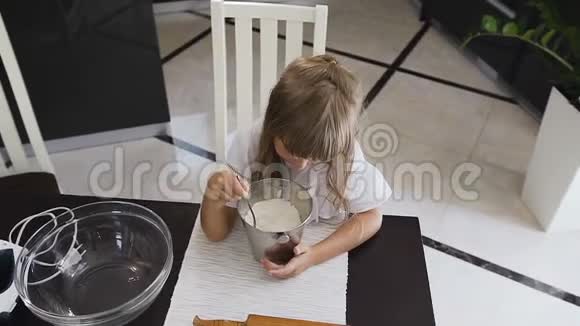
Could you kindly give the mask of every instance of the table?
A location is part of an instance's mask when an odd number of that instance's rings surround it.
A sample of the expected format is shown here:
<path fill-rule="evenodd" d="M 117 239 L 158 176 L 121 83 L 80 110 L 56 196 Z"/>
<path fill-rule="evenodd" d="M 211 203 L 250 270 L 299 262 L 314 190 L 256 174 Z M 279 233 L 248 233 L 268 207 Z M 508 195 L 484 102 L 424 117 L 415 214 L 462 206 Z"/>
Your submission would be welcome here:
<path fill-rule="evenodd" d="M 387 325 L 428 326 L 435 325 L 418 219 L 398 216 L 384 216 L 382 227 L 376 235 L 364 244 L 349 253 L 346 320 L 349 325 Z M 164 219 L 172 233 L 174 248 L 174 264 L 169 278 L 159 297 L 148 310 L 130 325 L 149 326 L 162 326 L 169 308 L 173 292 L 200 205 L 196 204 L 120 199 L 148 207 Z M 72 208 L 83 204 L 106 199 L 86 196 L 35 194 L 5 194 L 0 195 L 0 206 L 2 210 L 0 217 L 0 239 L 7 239 L 9 229 L 22 218 L 52 207 L 65 205 Z M 13 321 L 11 325 L 25 326 L 34 325 L 49 325 L 35 318 L 20 302 L 13 313 Z"/>

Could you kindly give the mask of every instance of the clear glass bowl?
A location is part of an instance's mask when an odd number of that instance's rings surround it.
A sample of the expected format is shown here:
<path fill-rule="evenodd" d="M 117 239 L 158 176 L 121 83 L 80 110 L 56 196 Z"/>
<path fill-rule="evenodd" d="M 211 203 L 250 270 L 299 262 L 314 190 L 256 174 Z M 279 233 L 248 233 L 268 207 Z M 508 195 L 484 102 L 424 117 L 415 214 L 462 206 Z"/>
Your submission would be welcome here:
<path fill-rule="evenodd" d="M 173 261 L 172 238 L 167 226 L 159 216 L 149 209 L 135 204 L 123 202 L 98 202 L 78 207 L 58 217 L 59 221 L 71 220 L 55 229 L 48 222 L 27 243 L 16 264 L 15 284 L 21 298 L 27 307 L 38 317 L 55 325 L 122 325 L 128 323 L 150 306 L 160 292 L 170 273 Z"/>

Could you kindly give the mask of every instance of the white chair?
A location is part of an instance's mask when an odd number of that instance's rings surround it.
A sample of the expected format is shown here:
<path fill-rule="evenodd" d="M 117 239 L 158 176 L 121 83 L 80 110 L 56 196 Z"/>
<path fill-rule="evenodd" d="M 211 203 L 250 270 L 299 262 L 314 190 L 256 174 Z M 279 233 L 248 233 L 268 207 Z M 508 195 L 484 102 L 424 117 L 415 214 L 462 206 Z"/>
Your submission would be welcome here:
<path fill-rule="evenodd" d="M 13 92 L 17 103 L 22 120 L 32 148 L 41 169 L 54 174 L 54 169 L 51 162 L 34 113 L 23 78 L 1 15 L 0 16 L 0 57 L 4 65 Z M 0 176 L 8 174 L 13 174 L 23 172 L 30 172 L 32 165 L 26 155 L 24 147 L 19 135 L 5 95 L 4 89 L 0 85 L 0 136 L 3 142 L 7 154 L 12 164 L 11 168 L 6 168 L 5 161 L 0 153 Z"/>
<path fill-rule="evenodd" d="M 278 21 L 286 21 L 286 40 L 285 65 L 302 55 L 303 37 L 303 23 L 314 23 L 313 55 L 325 54 L 327 21 L 327 6 L 319 5 L 312 7 L 277 4 L 211 0 L 211 17 L 214 81 L 214 102 L 216 149 L 216 161 L 224 161 L 226 157 L 227 125 L 227 95 L 226 60 L 226 41 L 225 18 L 233 18 L 235 23 L 236 90 L 236 106 L 237 129 L 249 128 L 252 124 L 253 117 L 252 80 L 253 64 L 252 27 L 252 18 L 260 19 L 260 108 L 263 112 L 267 105 L 270 92 L 277 80 L 277 52 L 278 42 L 277 33 Z"/>

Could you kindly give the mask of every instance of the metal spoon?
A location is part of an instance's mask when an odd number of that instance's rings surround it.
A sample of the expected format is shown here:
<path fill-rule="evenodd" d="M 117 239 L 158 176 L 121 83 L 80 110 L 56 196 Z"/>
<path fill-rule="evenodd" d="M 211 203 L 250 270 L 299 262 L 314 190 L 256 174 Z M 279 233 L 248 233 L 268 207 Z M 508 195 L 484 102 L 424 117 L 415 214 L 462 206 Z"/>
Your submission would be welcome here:
<path fill-rule="evenodd" d="M 256 217 L 251 204 L 249 200 L 249 195 L 246 199 L 248 206 L 252 216 L 253 222 L 253 227 L 256 227 Z M 232 170 L 236 176 L 236 178 L 241 185 L 242 183 L 241 178 L 241 174 L 231 165 L 232 164 L 226 163 L 230 170 Z"/>

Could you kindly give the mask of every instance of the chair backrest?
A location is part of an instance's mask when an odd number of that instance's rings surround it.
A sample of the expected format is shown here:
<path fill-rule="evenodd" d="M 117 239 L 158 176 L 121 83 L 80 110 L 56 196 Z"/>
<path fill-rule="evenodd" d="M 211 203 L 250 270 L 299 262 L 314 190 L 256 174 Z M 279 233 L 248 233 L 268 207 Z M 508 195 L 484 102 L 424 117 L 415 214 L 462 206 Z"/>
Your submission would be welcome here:
<path fill-rule="evenodd" d="M 326 45 L 327 6 L 319 5 L 312 7 L 277 4 L 211 0 L 211 18 L 214 78 L 214 105 L 216 140 L 216 159 L 223 162 L 226 158 L 227 122 L 227 97 L 226 58 L 226 41 L 225 18 L 234 18 L 235 28 L 236 87 L 236 117 L 238 129 L 248 128 L 252 125 L 253 117 L 253 75 L 252 18 L 260 19 L 260 110 L 264 111 L 267 105 L 270 92 L 277 80 L 278 38 L 278 21 L 286 21 L 285 65 L 302 55 L 303 37 L 303 23 L 314 23 L 313 55 L 324 54 Z"/>
<path fill-rule="evenodd" d="M 41 169 L 54 174 L 54 169 L 50 159 L 36 120 L 24 81 L 16 58 L 1 14 L 0 15 L 0 56 L 4 66 L 27 134 L 32 148 Z M 31 165 L 28 159 L 22 142 L 18 133 L 17 128 L 10 110 L 4 90 L 0 84 L 0 136 L 12 165 L 7 169 L 4 159 L 0 153 L 0 175 L 29 171 Z"/>

